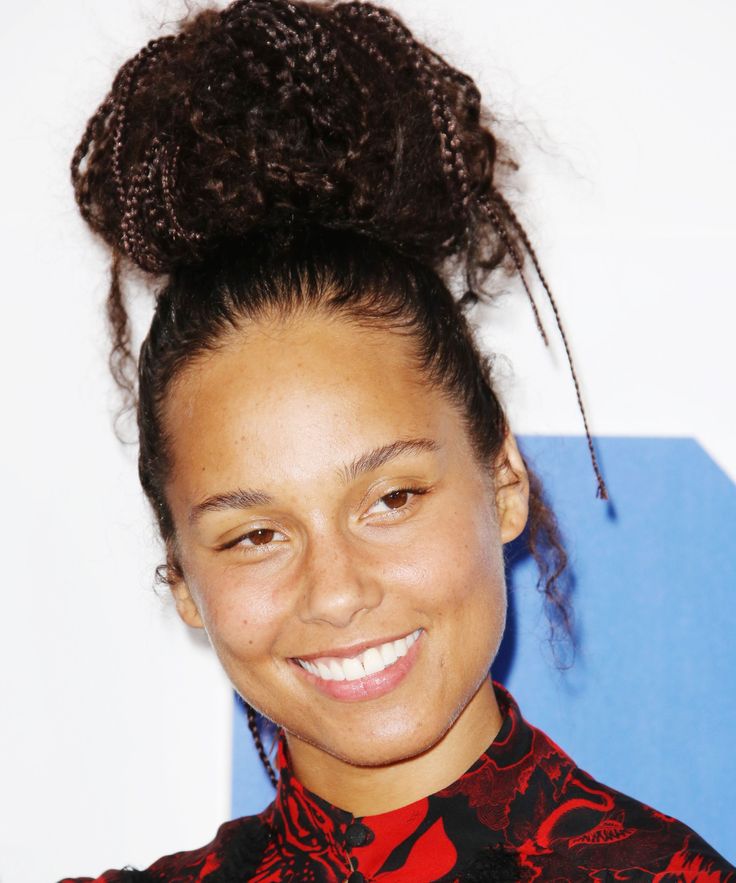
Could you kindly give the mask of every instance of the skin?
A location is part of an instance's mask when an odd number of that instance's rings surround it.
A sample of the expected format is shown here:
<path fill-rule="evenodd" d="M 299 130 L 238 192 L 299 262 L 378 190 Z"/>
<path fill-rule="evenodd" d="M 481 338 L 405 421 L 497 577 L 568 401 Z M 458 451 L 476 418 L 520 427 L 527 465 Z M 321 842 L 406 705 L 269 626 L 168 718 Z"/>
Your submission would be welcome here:
<path fill-rule="evenodd" d="M 412 363 L 409 341 L 391 331 L 360 328 L 346 321 L 316 314 L 289 320 L 261 321 L 232 334 L 218 350 L 189 365 L 171 388 L 165 411 L 165 426 L 172 441 L 173 465 L 166 492 L 176 525 L 175 554 L 184 575 L 172 588 L 179 614 L 190 627 L 204 627 L 231 682 L 248 702 L 284 728 L 295 773 L 308 789 L 358 816 L 387 811 L 447 786 L 467 769 L 495 737 L 502 719 L 487 675 L 503 634 L 506 608 L 502 545 L 520 534 L 527 518 L 528 485 L 522 459 L 510 434 L 496 463 L 478 463 L 458 412 L 440 391 L 430 388 Z M 407 672 L 387 693 L 345 700 L 326 694 L 294 659 L 403 636 L 422 628 Z M 422 439 L 422 445 L 385 451 L 388 444 Z M 359 458 L 383 448 L 383 463 Z"/>

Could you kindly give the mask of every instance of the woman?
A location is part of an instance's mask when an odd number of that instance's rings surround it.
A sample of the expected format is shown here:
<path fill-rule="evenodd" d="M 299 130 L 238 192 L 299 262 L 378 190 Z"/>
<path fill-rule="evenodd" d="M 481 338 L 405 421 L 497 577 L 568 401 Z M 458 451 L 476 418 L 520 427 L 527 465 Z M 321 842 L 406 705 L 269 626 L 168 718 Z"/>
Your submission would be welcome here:
<path fill-rule="evenodd" d="M 127 264 L 161 276 L 154 318 L 137 363 L 140 480 L 156 514 L 168 557 L 163 573 L 184 623 L 205 630 L 232 684 L 248 704 L 280 727 L 278 798 L 263 814 L 224 824 L 211 845 L 163 858 L 146 871 L 109 871 L 101 880 L 405 881 L 555 879 L 733 879 L 733 869 L 689 828 L 591 779 L 543 734 L 525 722 L 511 696 L 487 677 L 506 622 L 503 547 L 526 531 L 553 614 L 564 625 L 569 614 L 559 581 L 566 562 L 553 518 L 515 443 L 461 306 L 479 300 L 502 270 L 522 273 L 524 252 L 537 265 L 528 239 L 501 190 L 500 175 L 510 165 L 502 145 L 481 118 L 480 96 L 472 81 L 415 40 L 395 16 L 366 2 L 331 5 L 255 0 L 196 15 L 174 36 L 153 41 L 120 69 L 109 96 L 92 118 L 71 164 L 81 214 L 114 251 L 108 311 L 113 333 L 113 375 L 132 398 L 130 330 L 120 281 Z M 601 497 L 606 491 L 591 442 L 589 450 Z M 262 760 L 277 779 L 253 726 Z"/>

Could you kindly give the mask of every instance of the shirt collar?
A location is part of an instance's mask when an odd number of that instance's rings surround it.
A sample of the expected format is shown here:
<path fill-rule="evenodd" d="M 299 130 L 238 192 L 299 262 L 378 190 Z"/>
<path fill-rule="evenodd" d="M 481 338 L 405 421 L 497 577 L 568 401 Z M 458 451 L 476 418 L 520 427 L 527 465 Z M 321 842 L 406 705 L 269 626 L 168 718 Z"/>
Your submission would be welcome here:
<path fill-rule="evenodd" d="M 523 781 L 519 776 L 519 762 L 530 755 L 534 731 L 524 720 L 515 701 L 501 685 L 494 684 L 503 724 L 492 744 L 458 780 L 434 794 L 388 812 L 370 816 L 356 817 L 306 789 L 293 773 L 283 738 L 279 743 L 278 762 L 280 780 L 272 817 L 275 845 L 284 858 L 297 852 L 343 876 L 357 870 L 369 878 L 377 877 L 390 883 L 393 869 L 399 871 L 394 880 L 420 879 L 411 875 L 413 867 L 425 874 L 431 869 L 436 879 L 451 871 L 465 855 L 474 855 L 482 848 L 502 842 L 511 802 Z"/>

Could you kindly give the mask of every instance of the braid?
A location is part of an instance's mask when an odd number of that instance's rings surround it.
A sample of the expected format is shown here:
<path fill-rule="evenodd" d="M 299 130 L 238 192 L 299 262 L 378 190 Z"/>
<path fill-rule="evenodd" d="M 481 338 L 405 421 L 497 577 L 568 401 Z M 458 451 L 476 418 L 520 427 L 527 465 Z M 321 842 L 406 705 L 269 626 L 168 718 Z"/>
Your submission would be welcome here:
<path fill-rule="evenodd" d="M 315 64 L 315 70 L 318 76 L 321 76 L 326 82 L 337 81 L 339 77 L 337 62 L 339 55 L 337 48 L 326 30 L 318 19 L 314 16 L 310 30 L 312 29 L 317 38 L 317 47 L 318 55 Z M 324 62 L 326 70 L 323 73 L 318 63 L 320 56 Z M 306 20 L 302 20 L 307 24 Z"/>
<path fill-rule="evenodd" d="M 359 140 L 354 148 L 351 148 L 351 157 L 359 155 L 361 149 L 370 138 L 371 133 L 367 123 L 367 107 L 371 98 L 371 91 L 355 70 L 343 53 L 340 57 L 341 65 L 358 90 L 362 100 L 359 104 L 361 120 Z M 368 41 L 364 36 L 357 33 L 347 24 L 339 14 L 342 7 L 338 6 L 335 10 L 334 21 L 341 27 L 352 42 L 379 65 L 386 70 L 393 70 L 391 64 L 375 43 Z"/>
<path fill-rule="evenodd" d="M 319 101 L 316 92 L 323 83 L 337 80 L 336 50 L 328 50 L 328 39 L 319 20 L 315 17 L 310 21 L 306 16 L 311 14 L 307 8 L 301 11 L 291 3 L 278 0 L 245 0 L 226 8 L 223 15 L 227 28 L 232 28 L 247 21 L 252 27 L 261 27 L 281 54 L 295 86 L 307 99 L 305 106 L 318 126 L 326 130 L 330 125 L 331 108 Z M 296 62 L 302 62 L 306 76 L 299 76 Z M 326 60 L 326 70 L 323 70 L 320 60 Z"/>
<path fill-rule="evenodd" d="M 548 345 L 549 341 L 540 316 L 539 310 L 523 269 L 523 261 L 504 223 L 490 200 L 486 197 L 481 197 L 478 202 L 486 212 L 492 224 L 514 264 L 521 280 L 531 306 L 537 328 L 545 344 Z"/>
<path fill-rule="evenodd" d="M 111 166 L 119 207 L 123 212 L 126 202 L 126 189 L 121 168 L 121 155 L 129 100 L 136 80 L 165 47 L 181 39 L 178 35 L 168 35 L 150 41 L 131 59 L 122 67 L 113 85 L 114 102 L 113 107 L 113 115 L 115 120 Z"/>
<path fill-rule="evenodd" d="M 92 193 L 88 176 L 80 173 L 81 163 L 88 154 L 92 145 L 98 142 L 109 119 L 114 104 L 112 95 L 109 95 L 88 122 L 84 134 L 73 155 L 71 163 L 71 175 L 76 201 L 83 219 L 94 229 L 100 229 L 101 224 L 95 217 L 91 209 Z"/>
<path fill-rule="evenodd" d="M 244 702 L 246 710 L 248 725 L 251 735 L 261 761 L 274 788 L 278 788 L 278 778 L 265 750 L 260 734 L 258 723 L 258 717 L 256 711 L 248 703 Z"/>
<path fill-rule="evenodd" d="M 441 56 L 428 46 L 426 50 L 431 61 L 439 71 L 443 79 L 450 83 L 460 91 L 463 108 L 473 122 L 477 122 L 480 116 L 481 102 L 481 94 L 475 82 L 466 74 L 448 65 Z"/>
<path fill-rule="evenodd" d="M 544 275 L 535 250 L 522 224 L 509 204 L 501 194 L 495 193 L 497 200 L 503 207 L 532 261 L 538 277 L 544 288 L 553 312 L 559 335 L 564 347 L 574 386 L 579 410 L 582 418 L 590 457 L 597 483 L 597 495 L 600 499 L 608 500 L 608 491 L 600 469 L 587 418 L 579 382 L 567 336 L 565 332 L 557 304 L 550 287 Z"/>
<path fill-rule="evenodd" d="M 448 180 L 455 179 L 458 193 L 452 204 L 457 219 L 464 219 L 470 196 L 469 178 L 465 161 L 461 148 L 462 142 L 458 135 L 457 119 L 448 102 L 440 80 L 428 59 L 427 51 L 418 43 L 410 32 L 393 15 L 368 3 L 350 2 L 336 8 L 337 16 L 343 10 L 353 18 L 362 17 L 375 22 L 400 45 L 406 49 L 420 82 L 425 88 L 430 105 L 433 125 L 439 136 L 443 167 Z M 465 237 L 466 233 L 454 235 L 456 244 Z"/>
<path fill-rule="evenodd" d="M 160 164 L 161 144 L 159 137 L 154 137 L 145 152 L 142 161 L 134 167 L 125 201 L 124 213 L 121 221 L 122 243 L 125 252 L 134 261 L 145 269 L 154 272 L 162 272 L 166 267 L 157 256 L 144 234 L 139 219 L 147 213 L 154 222 L 161 221 L 161 200 L 157 200 L 153 192 L 155 176 Z"/>
<path fill-rule="evenodd" d="M 181 146 L 176 146 L 173 152 L 173 156 L 170 156 L 167 148 L 164 144 L 161 150 L 161 185 L 164 208 L 171 226 L 171 232 L 172 238 L 179 238 L 191 244 L 201 242 L 204 238 L 201 233 L 186 230 L 181 224 L 174 207 L 173 193 L 172 192 L 176 185 L 176 176 L 177 164 Z"/>
<path fill-rule="evenodd" d="M 121 282 L 121 253 L 113 249 L 110 273 L 110 284 L 106 304 L 106 314 L 112 340 L 112 345 L 109 357 L 109 365 L 112 376 L 122 395 L 122 413 L 126 412 L 135 405 L 136 395 L 136 384 L 133 378 L 136 376 L 136 361 L 131 350 L 131 329 Z"/>

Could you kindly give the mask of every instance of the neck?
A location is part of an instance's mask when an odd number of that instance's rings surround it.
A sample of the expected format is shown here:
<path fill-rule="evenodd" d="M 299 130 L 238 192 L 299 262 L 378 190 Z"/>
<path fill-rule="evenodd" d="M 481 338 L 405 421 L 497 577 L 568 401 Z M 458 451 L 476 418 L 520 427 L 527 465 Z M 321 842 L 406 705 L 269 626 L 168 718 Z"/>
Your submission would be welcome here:
<path fill-rule="evenodd" d="M 401 807 L 434 793 L 450 785 L 468 769 L 495 738 L 501 726 L 501 715 L 490 678 L 486 678 L 474 696 L 442 738 L 429 749 L 416 756 L 383 766 L 374 767 L 356 766 L 323 751 L 288 734 L 286 738 L 293 768 L 297 777 L 306 788 L 336 806 L 358 816 L 375 815 Z"/>

